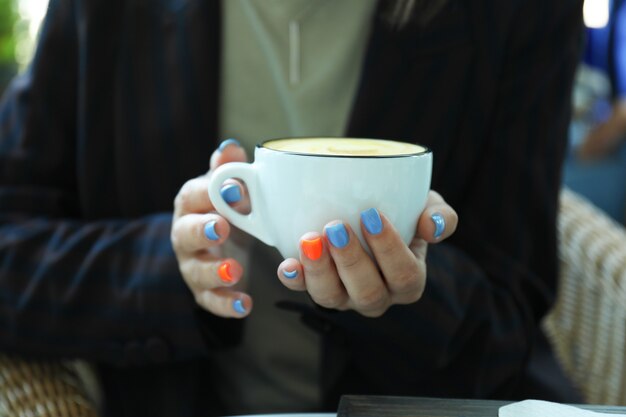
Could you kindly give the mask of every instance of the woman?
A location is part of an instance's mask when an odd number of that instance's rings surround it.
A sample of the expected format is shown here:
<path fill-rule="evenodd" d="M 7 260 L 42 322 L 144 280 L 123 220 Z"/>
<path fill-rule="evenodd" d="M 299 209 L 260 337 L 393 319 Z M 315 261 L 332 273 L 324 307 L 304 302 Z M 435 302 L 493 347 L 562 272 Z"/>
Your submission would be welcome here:
<path fill-rule="evenodd" d="M 527 395 L 568 400 L 535 375 L 533 361 L 541 351 L 540 320 L 554 300 L 556 269 L 555 216 L 573 70 L 577 59 L 581 5 L 579 1 L 314 1 L 110 1 L 52 0 L 34 64 L 12 87 L 3 103 L 0 148 L 0 291 L 3 295 L 0 318 L 0 346 L 4 351 L 47 357 L 81 357 L 95 363 L 101 380 L 106 415 L 210 415 L 247 412 L 334 410 L 342 393 L 364 393 L 516 399 Z M 387 297 L 368 314 L 351 298 L 329 298 L 306 287 L 307 259 L 290 260 L 306 281 L 288 281 L 274 251 L 254 241 L 224 247 L 234 282 L 248 272 L 248 287 L 236 296 L 209 271 L 195 283 L 189 261 L 209 270 L 225 260 L 210 253 L 229 236 L 227 222 L 205 212 L 211 208 L 199 179 L 186 182 L 206 172 L 211 148 L 213 166 L 245 158 L 243 148 L 231 142 L 219 148 L 214 138 L 237 137 L 244 146 L 265 136 L 297 136 L 305 134 L 405 139 L 429 146 L 435 154 L 432 186 L 448 203 L 435 194 L 420 221 L 414 247 L 397 246 L 388 255 L 400 255 L 409 295 L 403 299 Z M 201 247 L 180 245 L 193 231 L 205 231 L 212 218 L 219 241 L 211 241 L 211 226 Z M 384 293 L 391 277 L 370 264 L 365 275 Z M 336 274 L 328 256 L 323 279 L 336 285 L 359 277 Z M 235 203 L 245 204 L 245 189 L 235 185 L 225 194 Z M 424 248 L 454 231 L 453 207 L 462 219 L 453 238 Z M 437 213 L 448 223 L 435 238 Z M 218 293 L 222 302 L 196 296 Z M 176 227 L 189 218 L 195 227 Z M 202 259 L 195 258 L 195 249 L 203 249 Z M 561 379 L 552 387 L 567 386 Z"/>

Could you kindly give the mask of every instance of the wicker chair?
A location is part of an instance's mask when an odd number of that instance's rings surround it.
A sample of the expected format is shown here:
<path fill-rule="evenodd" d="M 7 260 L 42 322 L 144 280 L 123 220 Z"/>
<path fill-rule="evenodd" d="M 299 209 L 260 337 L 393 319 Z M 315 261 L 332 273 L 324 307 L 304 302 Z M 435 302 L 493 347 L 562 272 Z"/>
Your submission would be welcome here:
<path fill-rule="evenodd" d="M 76 362 L 47 361 L 28 361 L 0 354 L 0 417 L 97 417 L 96 405 L 87 391 L 86 379 L 81 375 L 80 363 Z"/>
<path fill-rule="evenodd" d="M 563 366 L 589 403 L 601 404 L 626 405 L 626 231 L 623 226 L 615 222 L 585 199 L 569 190 L 565 189 L 561 192 L 559 218 L 559 253 L 561 270 L 558 297 L 555 307 L 545 320 L 544 326 Z"/>

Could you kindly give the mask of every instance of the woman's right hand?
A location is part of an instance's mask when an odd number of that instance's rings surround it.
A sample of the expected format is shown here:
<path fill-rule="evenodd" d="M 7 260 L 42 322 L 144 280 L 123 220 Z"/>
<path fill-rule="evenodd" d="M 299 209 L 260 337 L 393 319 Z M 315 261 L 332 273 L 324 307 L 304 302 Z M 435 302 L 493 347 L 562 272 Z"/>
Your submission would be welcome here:
<path fill-rule="evenodd" d="M 222 246 L 234 230 L 224 218 L 216 213 L 207 192 L 209 179 L 212 171 L 220 165 L 230 162 L 245 162 L 247 158 L 244 150 L 235 140 L 226 140 L 211 156 L 209 172 L 205 175 L 187 181 L 179 191 L 174 201 L 174 213 L 171 231 L 171 242 L 178 261 L 180 271 L 187 285 L 192 292 L 198 305 L 217 316 L 240 318 L 247 316 L 252 308 L 252 298 L 240 290 L 238 285 L 243 275 L 243 269 L 240 263 L 234 259 L 222 257 Z M 249 202 L 245 188 L 241 183 L 231 180 L 226 183 L 222 189 L 222 197 L 235 208 L 241 211 L 249 210 Z"/>

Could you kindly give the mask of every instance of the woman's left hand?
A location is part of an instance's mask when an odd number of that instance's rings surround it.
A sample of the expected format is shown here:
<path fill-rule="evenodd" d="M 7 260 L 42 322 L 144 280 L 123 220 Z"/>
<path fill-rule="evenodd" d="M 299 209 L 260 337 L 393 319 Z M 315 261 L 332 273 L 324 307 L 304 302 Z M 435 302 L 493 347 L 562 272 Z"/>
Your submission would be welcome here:
<path fill-rule="evenodd" d="M 454 233 L 458 220 L 457 214 L 437 192 L 430 191 L 426 206 L 419 219 L 415 236 L 408 247 L 385 215 L 372 208 L 361 213 L 361 231 L 374 257 L 369 256 L 348 224 L 340 221 L 334 221 L 327 224 L 322 235 L 316 232 L 307 233 L 300 239 L 300 260 L 292 258 L 283 261 L 278 268 L 278 277 L 285 286 L 296 291 L 307 291 L 314 301 L 322 307 L 343 310 L 352 309 L 367 317 L 379 317 L 393 304 L 409 304 L 419 300 L 425 288 L 427 267 L 425 261 L 428 244 L 440 242 Z"/>

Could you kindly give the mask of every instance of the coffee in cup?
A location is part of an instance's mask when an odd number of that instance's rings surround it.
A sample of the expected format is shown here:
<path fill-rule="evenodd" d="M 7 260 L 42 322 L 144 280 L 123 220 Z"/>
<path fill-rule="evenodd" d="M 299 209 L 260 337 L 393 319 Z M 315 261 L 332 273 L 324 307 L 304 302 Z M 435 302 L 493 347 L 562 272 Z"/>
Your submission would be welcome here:
<path fill-rule="evenodd" d="M 379 156 L 394 156 L 411 155 L 423 153 L 426 149 L 421 146 L 409 143 L 388 140 L 374 139 L 332 138 L 289 138 L 287 139 L 277 139 L 264 142 L 262 146 L 268 149 L 279 151 L 294 153 L 314 155 L 343 156 L 368 156 L 372 157 Z"/>
<path fill-rule="evenodd" d="M 284 258 L 299 256 L 299 240 L 305 232 L 317 231 L 321 233 L 328 222 L 338 220 L 348 223 L 367 250 L 360 228 L 360 212 L 374 207 L 386 215 L 407 244 L 413 239 L 419 216 L 424 207 L 430 186 L 433 153 L 425 147 L 398 141 L 375 139 L 318 137 L 274 139 L 264 142 L 255 148 L 254 163 L 228 163 L 219 167 L 212 173 L 208 190 L 212 202 L 217 211 L 231 223 L 269 245 L 276 247 Z M 220 189 L 228 178 L 239 178 L 247 184 L 251 205 L 251 212 L 247 214 L 238 213 L 221 198 Z"/>

